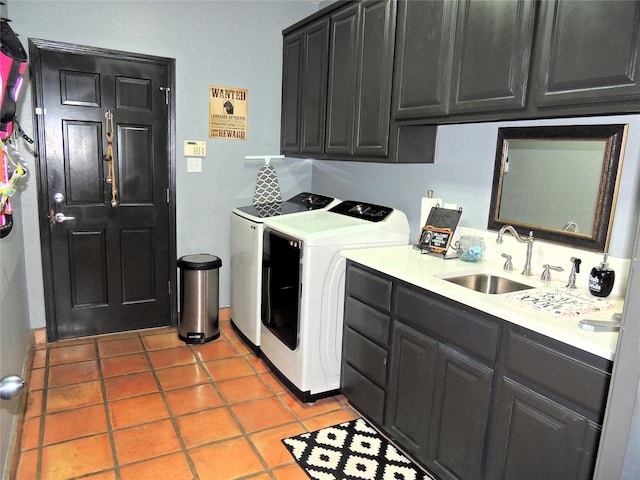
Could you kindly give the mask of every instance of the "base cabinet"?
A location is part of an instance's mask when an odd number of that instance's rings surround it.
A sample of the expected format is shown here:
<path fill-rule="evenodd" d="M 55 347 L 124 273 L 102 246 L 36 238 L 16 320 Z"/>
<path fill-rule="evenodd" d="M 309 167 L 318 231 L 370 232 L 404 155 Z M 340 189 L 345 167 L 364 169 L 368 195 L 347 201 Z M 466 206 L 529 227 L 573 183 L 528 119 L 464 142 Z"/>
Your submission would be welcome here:
<path fill-rule="evenodd" d="M 426 292 L 403 285 L 397 285 L 394 296 L 395 302 L 386 430 L 422 463 L 443 479 L 480 479 L 482 474 L 482 462 L 488 423 L 495 358 L 500 324 L 480 315 L 474 315 Z M 487 340 L 480 344 L 477 339 Z"/>
<path fill-rule="evenodd" d="M 400 324 L 394 328 L 394 337 L 392 351 L 391 384 L 389 389 L 392 393 L 389 403 L 386 426 L 394 439 L 398 441 L 411 453 L 424 462 L 427 458 L 427 450 L 430 424 L 433 413 L 425 400 L 433 398 L 436 374 L 436 362 L 438 350 L 438 342 L 404 325 Z"/>
<path fill-rule="evenodd" d="M 354 406 L 380 426 L 384 423 L 388 377 L 388 354 L 391 324 L 390 315 L 392 281 L 364 268 L 350 266 L 346 273 L 346 285 L 341 376 L 341 390 Z"/>
<path fill-rule="evenodd" d="M 493 370 L 470 357 L 400 323 L 394 327 L 387 422 L 386 426 L 391 436 L 398 441 L 419 460 L 442 479 L 480 479 L 482 471 L 482 455 L 487 426 Z"/>
<path fill-rule="evenodd" d="M 426 465 L 442 479 L 480 479 L 482 475 L 482 466 L 483 448 L 487 432 L 493 374 L 493 370 L 473 358 L 441 344 L 437 360 L 436 385 L 433 406 L 434 413 L 430 430 Z"/>
<path fill-rule="evenodd" d="M 588 454 L 594 450 L 584 443 L 592 439 L 596 428 L 583 416 L 512 380 L 505 378 L 502 383 L 496 414 L 496 426 L 490 451 L 488 478 L 535 480 L 542 478 L 549 480 L 590 479 L 592 470 L 583 465 L 583 451 L 588 456 L 587 460 L 596 460 Z"/>
<path fill-rule="evenodd" d="M 486 480 L 490 479 L 517 480 L 586 480 L 592 478 L 612 366 L 609 361 L 382 274 L 348 260 L 346 283 L 342 371 L 342 392 L 352 404 L 400 447 L 440 479 Z"/>

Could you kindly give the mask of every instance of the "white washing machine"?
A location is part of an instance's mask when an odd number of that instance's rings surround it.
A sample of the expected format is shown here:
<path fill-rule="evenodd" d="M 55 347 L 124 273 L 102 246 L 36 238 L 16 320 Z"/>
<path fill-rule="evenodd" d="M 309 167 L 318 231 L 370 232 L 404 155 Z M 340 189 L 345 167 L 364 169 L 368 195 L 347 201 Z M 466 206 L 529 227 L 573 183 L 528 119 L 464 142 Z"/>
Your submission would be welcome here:
<path fill-rule="evenodd" d="M 266 218 L 278 216 L 304 215 L 318 209 L 324 209 L 339 203 L 339 200 L 327 196 L 306 192 L 302 192 L 286 201 L 261 205 L 252 205 L 233 209 L 231 215 L 231 257 L 230 261 L 231 275 L 231 309 L 232 323 L 245 342 L 254 352 L 258 353 L 260 344 L 260 328 L 261 274 L 263 235 L 263 223 Z"/>
<path fill-rule="evenodd" d="M 306 402 L 335 394 L 339 391 L 346 260 L 339 252 L 346 249 L 409 244 L 410 227 L 405 214 L 393 208 L 353 201 L 345 201 L 327 210 L 311 212 L 306 215 L 265 219 L 264 224 L 261 347 L 262 356 L 295 395 Z"/>

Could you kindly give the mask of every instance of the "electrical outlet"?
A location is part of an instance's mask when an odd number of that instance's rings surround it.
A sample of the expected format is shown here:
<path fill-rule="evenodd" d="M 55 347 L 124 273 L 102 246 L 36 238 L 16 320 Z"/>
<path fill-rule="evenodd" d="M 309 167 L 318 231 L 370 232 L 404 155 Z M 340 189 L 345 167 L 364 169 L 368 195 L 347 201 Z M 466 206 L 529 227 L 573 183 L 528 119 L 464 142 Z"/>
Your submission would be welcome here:
<path fill-rule="evenodd" d="M 201 158 L 193 157 L 188 157 L 187 160 L 187 172 L 194 173 L 198 173 L 202 172 L 202 165 Z"/>

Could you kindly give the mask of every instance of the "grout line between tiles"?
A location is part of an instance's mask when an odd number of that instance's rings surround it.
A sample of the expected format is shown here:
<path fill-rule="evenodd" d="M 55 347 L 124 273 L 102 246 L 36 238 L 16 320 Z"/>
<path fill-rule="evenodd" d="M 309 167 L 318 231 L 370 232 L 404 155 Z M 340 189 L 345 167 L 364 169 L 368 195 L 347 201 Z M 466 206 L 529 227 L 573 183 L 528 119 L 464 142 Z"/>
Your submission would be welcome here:
<path fill-rule="evenodd" d="M 49 364 L 51 351 L 48 347 L 46 350 L 42 389 L 43 389 L 41 404 L 41 410 L 39 430 L 39 436 L 37 446 L 37 456 L 36 475 L 36 479 L 40 479 L 42 474 L 42 464 L 43 448 L 45 431 L 46 417 L 47 412 L 48 390 Z"/>
<path fill-rule="evenodd" d="M 143 347 L 143 350 L 150 369 L 169 415 L 170 420 L 181 448 L 181 451 L 184 455 L 193 476 L 193 480 L 198 480 L 199 478 L 196 467 L 189 453 L 177 423 L 176 416 L 174 415 L 167 398 L 166 393 L 160 382 L 160 381 L 152 362 L 147 347 L 140 336 L 140 341 Z"/>
<path fill-rule="evenodd" d="M 109 404 L 106 389 L 104 372 L 102 366 L 102 359 L 100 355 L 99 344 L 97 337 L 94 341 L 94 346 L 98 363 L 98 367 L 100 375 L 100 381 L 103 400 L 103 407 L 106 418 L 107 432 L 109 436 L 113 461 L 113 467 L 116 479 L 117 480 L 121 480 L 119 465 L 119 459 L 118 459 L 113 426 L 111 420 Z"/>

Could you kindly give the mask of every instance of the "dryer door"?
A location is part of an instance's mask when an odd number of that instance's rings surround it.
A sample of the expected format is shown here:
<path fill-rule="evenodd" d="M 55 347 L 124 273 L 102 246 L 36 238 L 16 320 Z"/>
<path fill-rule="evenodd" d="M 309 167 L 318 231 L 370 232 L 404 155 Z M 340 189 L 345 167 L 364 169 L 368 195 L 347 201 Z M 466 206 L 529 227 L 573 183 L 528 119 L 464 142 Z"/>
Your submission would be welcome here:
<path fill-rule="evenodd" d="M 301 289 L 300 279 L 301 277 L 303 250 L 303 242 L 267 228 L 266 227 L 264 234 L 262 273 L 262 304 L 261 311 L 262 323 L 281 341 L 291 350 L 295 350 L 299 342 L 299 320 Z"/>

